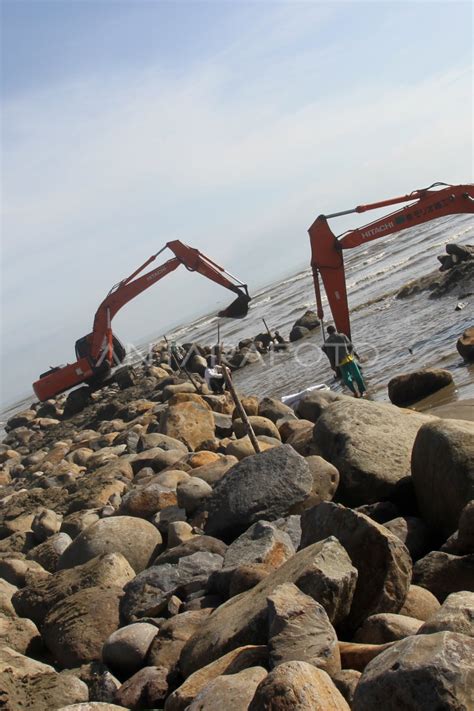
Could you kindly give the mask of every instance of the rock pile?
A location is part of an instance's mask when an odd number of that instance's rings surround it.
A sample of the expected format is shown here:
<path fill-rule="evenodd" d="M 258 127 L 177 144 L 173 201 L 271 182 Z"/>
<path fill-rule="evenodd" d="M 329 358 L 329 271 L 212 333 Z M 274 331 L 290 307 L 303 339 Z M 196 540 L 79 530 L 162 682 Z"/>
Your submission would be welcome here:
<path fill-rule="evenodd" d="M 321 392 L 305 397 L 295 413 L 273 398 L 242 397 L 263 451 L 255 455 L 229 395 L 212 395 L 202 383 L 204 354 L 193 354 L 193 373 L 201 393 L 162 359 L 140 371 L 121 368 L 114 382 L 80 400 L 71 396 L 36 405 L 10 419 L 0 453 L 0 707 L 34 711 L 112 709 L 163 709 L 167 711 L 255 711 L 293 709 L 307 711 L 472 709 L 474 702 L 474 536 L 474 423 L 430 417 L 391 405 L 356 400 Z"/>

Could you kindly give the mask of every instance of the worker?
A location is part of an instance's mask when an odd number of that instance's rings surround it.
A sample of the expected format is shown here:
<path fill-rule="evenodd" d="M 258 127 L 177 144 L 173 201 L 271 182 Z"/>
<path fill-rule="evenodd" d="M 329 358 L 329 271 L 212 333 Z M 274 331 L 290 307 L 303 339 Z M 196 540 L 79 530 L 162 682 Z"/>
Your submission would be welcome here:
<path fill-rule="evenodd" d="M 207 359 L 207 366 L 205 370 L 204 376 L 206 383 L 213 393 L 218 394 L 223 394 L 225 385 L 224 377 L 221 365 L 215 364 L 215 358 L 208 356 Z"/>
<path fill-rule="evenodd" d="M 366 387 L 360 370 L 358 364 L 354 358 L 358 356 L 351 341 L 345 334 L 337 332 L 334 326 L 330 325 L 327 328 L 328 337 L 322 349 L 329 359 L 332 368 L 337 376 L 338 370 L 345 383 L 354 394 L 356 398 L 361 397 L 366 391 Z"/>

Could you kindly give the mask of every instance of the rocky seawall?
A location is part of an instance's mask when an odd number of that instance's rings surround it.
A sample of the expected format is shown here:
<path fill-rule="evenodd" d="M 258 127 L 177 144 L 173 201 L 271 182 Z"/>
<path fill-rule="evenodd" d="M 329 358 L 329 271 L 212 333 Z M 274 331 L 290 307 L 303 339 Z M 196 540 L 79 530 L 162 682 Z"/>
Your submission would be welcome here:
<path fill-rule="evenodd" d="M 256 711 L 298 709 L 302 711 L 420 711 L 474 709 L 474 422 L 433 417 L 400 407 L 320 391 L 304 396 L 294 411 L 276 399 L 241 392 L 241 400 L 260 445 L 256 455 L 230 394 L 211 394 L 200 375 L 203 356 L 197 353 L 191 382 L 173 369 L 160 346 L 147 366 L 119 371 L 113 382 L 91 394 L 59 397 L 11 417 L 0 453 L 0 627 L 0 707 L 5 709 L 54 710 L 164 709 L 168 711 Z M 405 402 L 410 390 L 419 397 L 448 383 L 444 370 L 391 382 L 392 397 Z"/>

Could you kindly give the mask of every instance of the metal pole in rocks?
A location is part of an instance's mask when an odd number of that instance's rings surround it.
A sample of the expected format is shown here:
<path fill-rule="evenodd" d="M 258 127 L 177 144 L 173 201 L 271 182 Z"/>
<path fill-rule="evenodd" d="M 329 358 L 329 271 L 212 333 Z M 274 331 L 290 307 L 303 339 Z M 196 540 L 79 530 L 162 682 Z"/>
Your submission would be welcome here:
<path fill-rule="evenodd" d="M 231 394 L 240 417 L 244 425 L 255 452 L 260 453 L 261 451 L 260 446 L 250 422 L 232 382 L 229 370 L 226 366 L 222 366 L 223 373 L 227 388 Z"/>
<path fill-rule="evenodd" d="M 180 363 L 176 354 L 173 354 L 173 345 L 169 346 L 169 342 L 164 335 L 164 339 L 166 343 L 170 348 L 171 352 L 171 355 L 173 355 L 178 368 L 179 372 L 189 379 L 189 380 L 194 387 L 197 393 L 201 395 L 201 389 L 195 381 L 188 370 Z"/>

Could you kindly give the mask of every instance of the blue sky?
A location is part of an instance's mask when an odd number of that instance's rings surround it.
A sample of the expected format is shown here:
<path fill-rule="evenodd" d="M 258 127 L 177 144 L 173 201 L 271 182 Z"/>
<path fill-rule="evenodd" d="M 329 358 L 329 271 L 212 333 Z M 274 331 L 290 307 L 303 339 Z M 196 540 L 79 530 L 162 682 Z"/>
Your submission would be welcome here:
<path fill-rule="evenodd" d="M 197 247 L 246 281 L 254 289 L 308 263 L 309 251 L 306 229 L 317 215 L 400 194 L 439 180 L 456 183 L 472 181 L 472 5 L 464 2 L 115 2 L 2 0 L 2 402 L 27 393 L 30 384 L 47 366 L 72 359 L 75 340 L 90 330 L 95 309 L 109 288 L 169 240 L 178 238 Z M 114 320 L 115 331 L 129 343 L 228 302 L 227 292 L 185 271 L 175 273 L 127 306 Z M 341 231 L 355 222 L 337 224 Z"/>

